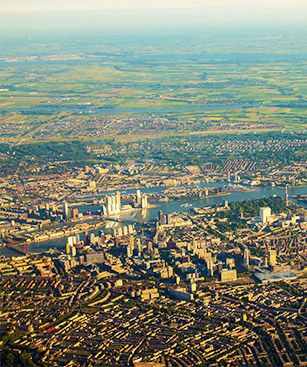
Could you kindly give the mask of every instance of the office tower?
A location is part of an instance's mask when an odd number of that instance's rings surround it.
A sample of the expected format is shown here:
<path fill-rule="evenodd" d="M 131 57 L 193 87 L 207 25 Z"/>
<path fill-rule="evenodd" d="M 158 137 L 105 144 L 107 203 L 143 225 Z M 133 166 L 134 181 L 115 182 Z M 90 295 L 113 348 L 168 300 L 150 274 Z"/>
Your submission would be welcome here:
<path fill-rule="evenodd" d="M 269 253 L 269 265 L 272 266 L 276 266 L 277 262 L 277 254 L 275 250 L 270 250 Z"/>
<path fill-rule="evenodd" d="M 96 242 L 96 237 L 94 233 L 91 233 L 90 236 L 90 242 L 91 244 L 95 244 Z"/>
<path fill-rule="evenodd" d="M 76 248 L 73 246 L 71 249 L 71 254 L 74 258 L 76 255 Z"/>
<path fill-rule="evenodd" d="M 123 232 L 123 236 L 127 236 L 128 234 L 128 227 L 127 226 L 123 226 L 122 228 Z"/>
<path fill-rule="evenodd" d="M 250 253 L 249 249 L 245 248 L 244 251 L 244 264 L 248 267 L 249 267 L 250 259 Z"/>
<path fill-rule="evenodd" d="M 136 201 L 137 205 L 141 205 L 141 191 L 138 189 L 136 192 Z"/>
<path fill-rule="evenodd" d="M 134 236 L 130 236 L 129 239 L 129 245 L 133 250 L 135 246 L 135 241 Z"/>
<path fill-rule="evenodd" d="M 285 194 L 285 201 L 287 207 L 289 204 L 288 189 L 288 185 L 286 185 Z"/>
<path fill-rule="evenodd" d="M 159 221 L 161 225 L 165 225 L 166 223 L 166 217 L 163 211 L 161 209 L 158 214 Z"/>
<path fill-rule="evenodd" d="M 191 280 L 190 285 L 190 292 L 192 293 L 196 292 L 197 288 L 197 285 L 195 281 L 193 280 Z"/>
<path fill-rule="evenodd" d="M 93 191 L 96 190 L 96 182 L 94 181 L 90 181 L 89 184 L 89 189 Z"/>
<path fill-rule="evenodd" d="M 73 219 L 77 219 L 79 214 L 78 210 L 79 209 L 76 208 L 72 209 L 72 217 Z"/>
<path fill-rule="evenodd" d="M 129 234 L 133 234 L 134 232 L 134 226 L 131 224 L 129 224 L 128 227 L 128 232 Z"/>
<path fill-rule="evenodd" d="M 84 233 L 84 243 L 85 245 L 89 245 L 90 241 L 89 239 L 89 235 L 87 231 L 85 232 Z"/>
<path fill-rule="evenodd" d="M 64 219 L 69 219 L 69 207 L 67 202 L 64 202 L 63 205 L 63 209 Z"/>
<path fill-rule="evenodd" d="M 230 270 L 224 269 L 220 272 L 220 281 L 223 282 L 228 282 L 237 280 L 237 270 L 235 269 Z"/>
<path fill-rule="evenodd" d="M 121 193 L 118 191 L 117 190 L 115 197 L 116 212 L 120 212 L 121 208 Z"/>
<path fill-rule="evenodd" d="M 263 224 L 267 223 L 268 219 L 271 215 L 271 208 L 269 207 L 261 207 L 260 210 L 260 219 Z"/>
<path fill-rule="evenodd" d="M 206 263 L 208 274 L 208 275 L 212 277 L 214 274 L 214 265 L 212 260 L 208 260 Z"/>
<path fill-rule="evenodd" d="M 123 229 L 124 228 L 120 227 L 116 230 L 115 228 L 114 231 L 114 235 L 118 237 L 122 237 L 123 235 Z"/>
<path fill-rule="evenodd" d="M 147 247 L 147 249 L 148 253 L 152 251 L 153 247 L 153 246 L 152 242 L 148 242 Z"/>
<path fill-rule="evenodd" d="M 103 215 L 105 216 L 109 215 L 108 214 L 107 206 L 103 205 L 102 207 Z"/>
<path fill-rule="evenodd" d="M 101 239 L 101 243 L 104 244 L 106 239 L 106 238 L 105 234 L 103 230 L 102 229 L 99 233 Z"/>
<path fill-rule="evenodd" d="M 138 252 L 138 256 L 141 256 L 142 254 L 142 248 L 141 239 L 139 238 L 137 238 L 136 243 L 137 250 Z"/>
<path fill-rule="evenodd" d="M 146 194 L 143 194 L 141 202 L 141 207 L 144 209 L 148 208 L 148 198 Z"/>
<path fill-rule="evenodd" d="M 67 242 L 65 247 L 66 249 L 66 253 L 68 256 L 71 252 L 71 247 L 69 243 Z"/>
<path fill-rule="evenodd" d="M 126 255 L 129 259 L 130 258 L 133 256 L 133 248 L 129 245 L 127 246 L 126 247 Z"/>
<path fill-rule="evenodd" d="M 235 259 L 233 258 L 227 258 L 226 260 L 226 264 L 229 269 L 235 268 Z"/>
<path fill-rule="evenodd" d="M 76 237 L 74 236 L 69 236 L 68 239 L 68 243 L 71 248 L 76 242 Z"/>
<path fill-rule="evenodd" d="M 116 198 L 115 196 L 111 196 L 111 212 L 112 214 L 116 213 Z"/>

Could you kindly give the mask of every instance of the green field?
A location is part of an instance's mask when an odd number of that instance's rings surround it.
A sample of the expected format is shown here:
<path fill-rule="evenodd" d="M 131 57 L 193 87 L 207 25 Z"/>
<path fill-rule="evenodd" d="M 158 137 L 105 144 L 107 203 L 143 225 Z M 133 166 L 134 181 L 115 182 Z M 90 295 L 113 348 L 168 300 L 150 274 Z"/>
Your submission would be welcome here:
<path fill-rule="evenodd" d="M 215 134 L 220 131 L 276 131 L 284 129 L 304 132 L 306 121 L 306 47 L 303 34 L 297 34 L 295 43 L 290 42 L 293 36 L 284 32 L 280 38 L 273 31 L 261 36 L 252 32 L 242 35 L 233 34 L 224 38 L 219 35 L 212 38 L 205 33 L 192 33 L 189 39 L 177 33 L 160 38 L 158 44 L 156 38 L 137 35 L 134 39 L 122 37 L 115 41 L 107 38 L 79 39 L 74 35 L 62 39 L 60 44 L 56 38 L 27 40 L 28 46 L 15 39 L 14 46 L 8 46 L 1 59 L 2 68 L 0 94 L 1 98 L 0 107 L 1 113 L 0 142 L 20 143 L 40 140 L 45 141 L 57 139 L 83 139 L 93 140 L 108 137 L 116 137 L 120 140 L 129 140 L 133 137 L 150 137 L 199 132 Z M 45 42 L 48 47 L 41 49 L 41 42 Z"/>

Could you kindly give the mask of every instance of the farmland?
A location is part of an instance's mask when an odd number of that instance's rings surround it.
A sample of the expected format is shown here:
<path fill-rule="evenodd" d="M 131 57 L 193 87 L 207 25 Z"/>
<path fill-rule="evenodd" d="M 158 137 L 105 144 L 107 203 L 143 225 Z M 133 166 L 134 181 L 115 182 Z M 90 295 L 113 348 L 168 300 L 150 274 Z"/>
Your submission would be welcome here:
<path fill-rule="evenodd" d="M 77 35 L 66 35 L 59 46 L 57 35 L 46 37 L 41 36 L 31 37 L 15 36 L 13 44 L 17 51 L 13 52 L 9 36 L 5 41 L 1 61 L 1 113 L 0 142 L 17 143 L 69 139 L 93 140 L 112 137 L 124 141 L 134 140 L 134 136 L 152 137 L 194 133 L 241 132 L 288 130 L 303 131 L 306 120 L 306 49 L 303 35 L 298 33 L 294 45 L 286 35 L 279 37 L 272 31 L 261 35 L 250 32 L 246 34 L 232 34 L 223 39 L 217 34 L 208 34 L 204 31 L 184 34 L 177 33 L 165 35 L 136 35 L 128 39 L 121 35 L 105 36 L 99 33 L 92 37 L 85 35 L 77 39 Z M 240 45 L 240 53 L 234 53 L 236 43 Z"/>

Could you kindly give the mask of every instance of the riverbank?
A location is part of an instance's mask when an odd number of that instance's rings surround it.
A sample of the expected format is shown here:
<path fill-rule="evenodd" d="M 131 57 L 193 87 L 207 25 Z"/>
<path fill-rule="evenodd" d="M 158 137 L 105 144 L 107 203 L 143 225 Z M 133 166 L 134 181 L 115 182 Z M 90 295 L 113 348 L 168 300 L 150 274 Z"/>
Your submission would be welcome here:
<path fill-rule="evenodd" d="M 125 213 L 121 213 L 118 217 L 119 220 L 123 222 L 134 223 L 143 223 L 150 220 L 155 220 L 158 216 L 159 210 L 162 210 L 166 215 L 175 212 L 186 212 L 191 210 L 191 208 L 201 208 L 207 206 L 220 205 L 224 202 L 223 196 L 215 196 L 211 197 L 186 199 L 186 198 L 179 200 L 163 202 L 161 201 L 154 207 L 149 208 L 145 211 L 139 210 L 135 210 Z M 232 192 L 227 195 L 227 199 L 229 203 L 239 201 L 256 199 L 274 196 L 284 197 L 285 193 L 285 189 L 276 187 L 257 187 L 253 192 Z M 45 241 L 38 244 L 32 243 L 29 246 L 31 252 L 44 252 L 51 248 L 65 248 L 66 238 L 64 237 L 60 239 Z M 288 188 L 289 196 L 293 202 L 304 208 L 307 208 L 307 203 L 300 202 L 291 196 L 300 194 L 301 195 L 307 195 L 307 187 Z M 81 210 L 97 210 L 98 206 L 89 205 L 83 208 L 81 205 Z M 7 253 L 4 248 L 0 248 L 0 255 L 13 256 Z M 188 203 L 192 205 L 185 207 L 183 205 Z M 100 217 L 100 222 L 104 219 Z M 223 186 L 224 182 L 219 185 Z M 103 222 L 107 225 L 107 221 Z M 114 225 L 121 225 L 120 223 Z"/>

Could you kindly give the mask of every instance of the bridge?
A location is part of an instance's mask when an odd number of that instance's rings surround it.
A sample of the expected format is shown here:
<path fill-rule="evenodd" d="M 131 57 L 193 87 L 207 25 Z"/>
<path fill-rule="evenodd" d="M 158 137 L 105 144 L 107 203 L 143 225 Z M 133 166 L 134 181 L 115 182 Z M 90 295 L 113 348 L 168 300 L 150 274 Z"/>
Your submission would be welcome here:
<path fill-rule="evenodd" d="M 16 245 L 10 245 L 6 247 L 9 249 L 15 251 L 15 252 L 20 254 L 25 255 L 29 254 L 30 252 L 28 245 L 24 244 L 26 245 L 22 245 L 18 246 Z"/>

